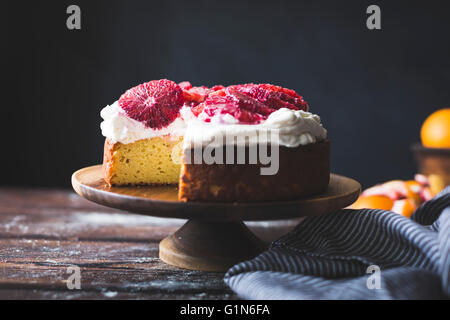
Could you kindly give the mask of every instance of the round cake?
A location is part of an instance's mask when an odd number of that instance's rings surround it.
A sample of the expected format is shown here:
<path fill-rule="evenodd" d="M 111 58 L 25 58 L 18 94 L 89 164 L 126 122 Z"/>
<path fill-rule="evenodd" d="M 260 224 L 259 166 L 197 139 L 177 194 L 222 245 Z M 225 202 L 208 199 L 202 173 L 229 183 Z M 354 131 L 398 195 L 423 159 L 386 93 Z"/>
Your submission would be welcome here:
<path fill-rule="evenodd" d="M 318 116 L 309 112 L 309 106 L 303 98 L 292 90 L 269 84 L 252 84 L 206 87 L 194 87 L 188 82 L 177 83 L 164 79 L 148 82 L 129 89 L 118 100 L 101 111 L 103 120 L 101 124 L 102 134 L 106 137 L 103 167 L 105 181 L 112 186 L 178 184 L 179 199 L 183 201 L 224 202 L 256 202 L 288 200 L 323 192 L 328 187 L 330 172 L 329 140 Z"/>

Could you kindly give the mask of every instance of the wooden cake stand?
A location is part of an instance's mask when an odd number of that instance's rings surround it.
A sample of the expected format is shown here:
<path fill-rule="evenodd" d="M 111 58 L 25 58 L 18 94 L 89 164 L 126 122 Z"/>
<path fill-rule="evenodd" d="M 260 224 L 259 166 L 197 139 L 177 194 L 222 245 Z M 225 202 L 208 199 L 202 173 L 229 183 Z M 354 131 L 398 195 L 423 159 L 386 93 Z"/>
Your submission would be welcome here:
<path fill-rule="evenodd" d="M 177 199 L 177 186 L 115 187 L 109 187 L 105 182 L 102 175 L 101 164 L 76 171 L 72 176 L 72 184 L 75 191 L 81 196 L 96 203 L 110 207 L 140 214 L 160 217 L 189 219 L 182 227 L 173 234 L 161 241 L 159 256 L 166 263 L 187 269 L 220 272 L 225 271 L 235 263 L 253 258 L 266 248 L 266 244 L 256 237 L 245 225 L 242 221 L 269 220 L 274 220 L 329 213 L 347 206 L 356 201 L 361 189 L 360 184 L 355 180 L 342 176 L 331 174 L 329 188 L 322 194 L 296 200 L 275 202 L 257 203 L 216 203 L 182 202 Z"/>

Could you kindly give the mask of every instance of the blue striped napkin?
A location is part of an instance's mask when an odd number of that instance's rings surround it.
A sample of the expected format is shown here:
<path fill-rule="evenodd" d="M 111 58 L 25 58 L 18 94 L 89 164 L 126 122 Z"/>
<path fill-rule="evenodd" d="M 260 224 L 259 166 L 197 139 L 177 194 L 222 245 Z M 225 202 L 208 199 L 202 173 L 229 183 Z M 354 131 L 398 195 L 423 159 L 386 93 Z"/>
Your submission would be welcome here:
<path fill-rule="evenodd" d="M 450 185 L 433 199 L 420 206 L 410 219 L 390 211 L 367 209 L 359 210 L 343 209 L 328 215 L 306 218 L 292 231 L 271 244 L 270 248 L 252 260 L 243 262 L 234 266 L 226 273 L 224 281 L 240 296 L 247 299 L 446 299 L 450 297 Z"/>

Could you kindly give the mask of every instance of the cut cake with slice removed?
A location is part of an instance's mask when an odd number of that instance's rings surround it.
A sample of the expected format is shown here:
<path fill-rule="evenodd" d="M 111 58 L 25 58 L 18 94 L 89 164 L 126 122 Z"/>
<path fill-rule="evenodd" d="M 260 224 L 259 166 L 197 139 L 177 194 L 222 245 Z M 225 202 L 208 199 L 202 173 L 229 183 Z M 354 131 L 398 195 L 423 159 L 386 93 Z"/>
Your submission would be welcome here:
<path fill-rule="evenodd" d="M 318 116 L 308 112 L 308 104 L 295 91 L 268 84 L 254 84 L 206 87 L 192 87 L 189 82 L 177 83 L 164 79 L 141 84 L 125 92 L 118 101 L 102 110 L 102 133 L 105 137 L 103 169 L 105 182 L 112 186 L 155 185 L 178 184 L 180 201 L 220 202 L 235 202 L 287 200 L 318 193 L 326 189 L 329 179 L 329 140 Z M 280 136 L 279 169 L 277 175 L 267 176 L 260 174 L 261 164 L 188 164 L 181 155 L 191 148 L 187 142 L 187 137 L 197 136 L 201 138 L 212 139 L 218 131 L 230 131 L 238 137 L 246 136 L 247 133 L 268 131 Z"/>

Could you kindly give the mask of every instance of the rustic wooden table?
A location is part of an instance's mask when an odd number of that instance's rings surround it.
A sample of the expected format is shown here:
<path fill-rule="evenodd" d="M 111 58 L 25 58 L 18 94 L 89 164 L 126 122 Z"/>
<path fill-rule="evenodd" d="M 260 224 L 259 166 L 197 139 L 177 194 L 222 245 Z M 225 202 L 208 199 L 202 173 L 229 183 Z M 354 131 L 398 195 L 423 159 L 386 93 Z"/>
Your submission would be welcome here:
<path fill-rule="evenodd" d="M 156 218 L 127 213 L 97 205 L 81 198 L 73 192 L 64 190 L 20 189 L 0 188 L 0 299 L 235 299 L 239 298 L 222 282 L 223 274 L 180 269 L 161 262 L 158 256 L 159 241 L 176 230 L 183 224 L 185 220 Z M 298 219 L 273 222 L 254 222 L 247 225 L 264 241 L 272 241 L 288 231 L 298 223 Z M 79 266 L 81 289 L 68 289 L 67 281 L 74 273 L 68 266 Z"/>

